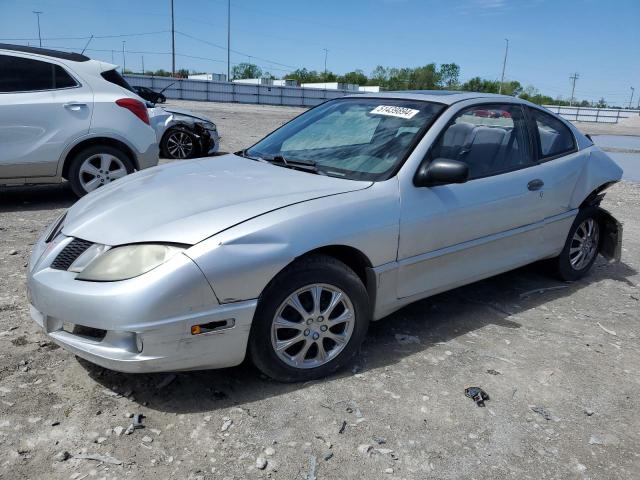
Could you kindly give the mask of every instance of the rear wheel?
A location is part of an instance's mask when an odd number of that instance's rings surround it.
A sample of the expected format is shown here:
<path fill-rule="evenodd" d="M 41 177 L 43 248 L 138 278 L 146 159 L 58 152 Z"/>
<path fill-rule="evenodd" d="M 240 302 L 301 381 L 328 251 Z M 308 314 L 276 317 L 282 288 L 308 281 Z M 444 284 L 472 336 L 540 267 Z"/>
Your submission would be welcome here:
<path fill-rule="evenodd" d="M 563 280 L 568 281 L 573 281 L 582 277 L 588 273 L 596 259 L 600 248 L 600 230 L 600 218 L 598 209 L 594 207 L 589 207 L 580 211 L 576 217 L 569 232 L 564 248 L 560 255 L 555 259 L 558 276 Z"/>
<path fill-rule="evenodd" d="M 68 179 L 72 189 L 77 196 L 81 197 L 94 190 L 109 183 L 125 176 L 134 171 L 133 165 L 127 155 L 119 149 L 108 146 L 101 146 L 99 145 L 86 148 L 81 151 L 72 159 L 68 174 Z"/>
<path fill-rule="evenodd" d="M 305 381 L 329 375 L 344 366 L 356 353 L 366 334 L 370 314 L 369 299 L 365 288 L 358 276 L 346 265 L 332 257 L 317 255 L 296 262 L 279 274 L 263 292 L 254 318 L 249 341 L 249 353 L 255 365 L 265 374 L 277 380 L 285 382 Z"/>

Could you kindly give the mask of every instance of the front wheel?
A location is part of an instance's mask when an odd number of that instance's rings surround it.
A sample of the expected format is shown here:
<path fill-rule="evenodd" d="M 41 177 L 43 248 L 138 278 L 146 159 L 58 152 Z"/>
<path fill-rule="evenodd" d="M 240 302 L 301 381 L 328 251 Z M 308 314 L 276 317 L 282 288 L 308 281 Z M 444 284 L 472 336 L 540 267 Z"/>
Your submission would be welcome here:
<path fill-rule="evenodd" d="M 558 276 L 563 280 L 568 281 L 575 281 L 587 274 L 591 268 L 596 259 L 601 246 L 600 223 L 600 217 L 598 209 L 594 207 L 589 207 L 580 211 L 576 217 L 570 230 L 563 249 L 560 255 L 555 259 Z"/>
<path fill-rule="evenodd" d="M 167 131 L 163 137 L 160 147 L 163 155 L 163 157 L 170 159 L 178 159 L 176 160 L 188 159 L 196 156 L 198 151 L 198 144 L 197 137 L 187 129 L 183 127 L 175 127 Z"/>
<path fill-rule="evenodd" d="M 294 263 L 278 275 L 262 293 L 254 319 L 249 340 L 249 353 L 255 365 L 265 374 L 279 381 L 290 382 L 311 380 L 329 375 L 347 364 L 356 353 L 367 332 L 370 314 L 369 298 L 366 289 L 358 276 L 347 266 L 333 257 L 314 255 Z"/>

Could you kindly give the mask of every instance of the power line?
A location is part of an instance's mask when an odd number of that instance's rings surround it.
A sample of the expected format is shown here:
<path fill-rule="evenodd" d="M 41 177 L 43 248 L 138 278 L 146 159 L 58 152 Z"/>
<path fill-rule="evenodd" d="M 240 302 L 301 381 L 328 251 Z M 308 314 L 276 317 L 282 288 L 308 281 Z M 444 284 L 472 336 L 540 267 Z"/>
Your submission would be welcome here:
<path fill-rule="evenodd" d="M 86 40 L 92 37 L 95 39 L 121 38 L 126 37 L 131 37 L 160 34 L 170 32 L 170 30 L 162 30 L 160 31 L 146 32 L 126 34 L 108 35 L 89 35 L 85 36 L 63 37 L 43 37 L 44 40 Z M 31 41 L 40 40 L 37 38 L 0 38 L 0 40 L 5 41 Z"/>

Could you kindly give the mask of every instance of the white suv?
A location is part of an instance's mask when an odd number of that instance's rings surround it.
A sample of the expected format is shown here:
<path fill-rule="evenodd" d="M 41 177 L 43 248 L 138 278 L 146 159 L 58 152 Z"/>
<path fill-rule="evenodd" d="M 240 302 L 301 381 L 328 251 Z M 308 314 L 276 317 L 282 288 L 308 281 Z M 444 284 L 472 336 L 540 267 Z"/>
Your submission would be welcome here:
<path fill-rule="evenodd" d="M 69 181 L 74 192 L 80 196 L 134 171 L 158 165 L 158 146 L 155 131 L 149 124 L 148 108 L 116 70 L 117 66 L 90 59 L 83 55 L 39 48 L 0 44 L 0 185 L 59 183 L 63 178 Z"/>

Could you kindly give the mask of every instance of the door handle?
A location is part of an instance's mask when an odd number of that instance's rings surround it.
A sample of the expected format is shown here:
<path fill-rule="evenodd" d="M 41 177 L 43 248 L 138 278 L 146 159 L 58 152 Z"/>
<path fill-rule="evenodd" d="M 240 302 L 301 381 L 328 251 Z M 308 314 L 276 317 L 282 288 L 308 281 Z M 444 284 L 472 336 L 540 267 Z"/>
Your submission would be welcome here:
<path fill-rule="evenodd" d="M 77 111 L 88 106 L 87 105 L 86 103 L 78 102 L 69 102 L 64 104 L 63 103 L 64 108 L 75 111 Z"/>
<path fill-rule="evenodd" d="M 536 191 L 541 189 L 544 185 L 544 182 L 540 179 L 535 179 L 530 181 L 527 185 L 528 189 L 532 191 Z"/>

